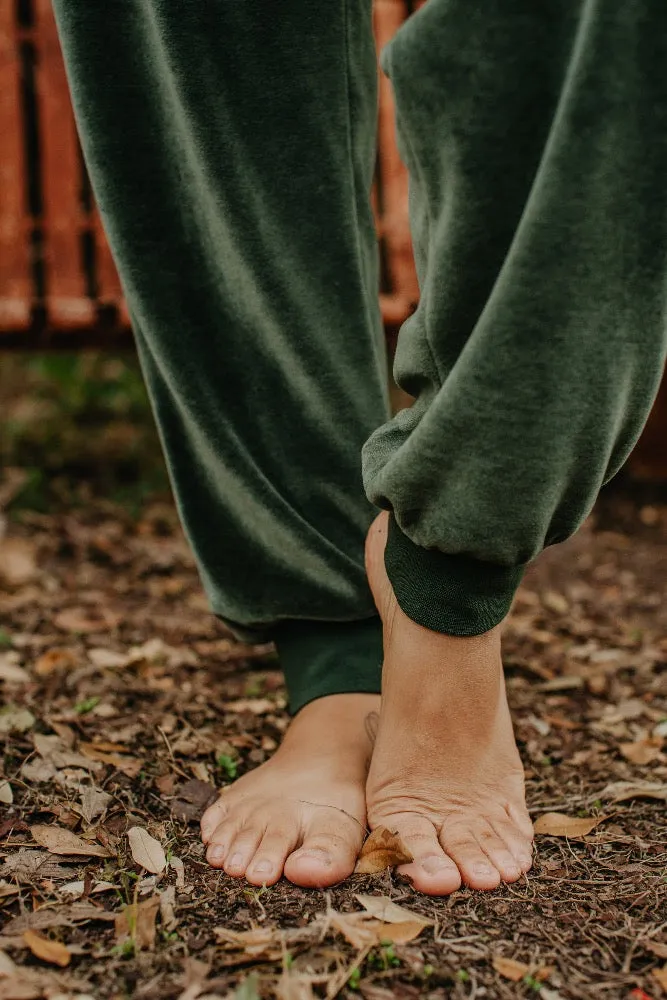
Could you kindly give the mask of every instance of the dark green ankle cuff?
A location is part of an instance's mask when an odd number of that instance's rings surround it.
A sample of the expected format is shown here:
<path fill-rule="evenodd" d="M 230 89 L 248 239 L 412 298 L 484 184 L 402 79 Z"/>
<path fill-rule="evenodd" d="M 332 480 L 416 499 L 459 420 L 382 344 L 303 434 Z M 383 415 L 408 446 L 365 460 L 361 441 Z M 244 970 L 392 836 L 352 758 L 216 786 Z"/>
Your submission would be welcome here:
<path fill-rule="evenodd" d="M 434 549 L 425 549 L 415 544 L 399 528 L 392 513 L 389 520 L 388 540 L 385 552 L 385 566 L 400 608 L 414 621 L 431 630 L 462 637 L 482 634 L 500 623 L 508 613 L 516 590 L 520 583 L 524 572 L 525 566 L 505 567 L 461 555 L 449 555 Z"/>
<path fill-rule="evenodd" d="M 382 628 L 379 616 L 359 621 L 345 622 L 287 621 L 278 625 L 273 635 L 288 690 L 290 711 L 294 714 L 311 701 L 327 695 L 347 693 L 380 693 L 382 662 Z"/>

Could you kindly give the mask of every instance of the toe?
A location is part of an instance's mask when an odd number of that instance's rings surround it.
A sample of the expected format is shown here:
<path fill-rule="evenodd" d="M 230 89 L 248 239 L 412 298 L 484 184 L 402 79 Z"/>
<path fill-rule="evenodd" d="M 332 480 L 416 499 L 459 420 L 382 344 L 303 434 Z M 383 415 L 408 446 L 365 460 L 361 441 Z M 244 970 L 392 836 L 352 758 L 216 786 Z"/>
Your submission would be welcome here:
<path fill-rule="evenodd" d="M 227 805 L 224 801 L 225 795 L 221 792 L 221 797 L 206 810 L 202 816 L 200 822 L 200 827 L 203 844 L 209 843 L 213 834 L 227 816 L 228 814 L 228 809 Z"/>
<path fill-rule="evenodd" d="M 225 820 L 216 827 L 208 838 L 206 854 L 207 861 L 214 867 L 219 868 L 223 867 L 224 860 L 228 855 L 230 847 L 239 831 L 240 825 L 238 821 L 230 818 Z"/>
<path fill-rule="evenodd" d="M 455 863 L 465 884 L 472 888 L 482 890 L 492 890 L 498 887 L 501 881 L 501 874 L 483 850 L 475 837 L 470 830 L 449 831 L 446 836 L 441 835 L 441 842 L 446 852 Z"/>
<path fill-rule="evenodd" d="M 444 851 L 438 839 L 435 829 L 430 821 L 423 817 L 409 815 L 392 817 L 387 823 L 389 828 L 398 832 L 404 845 L 413 857 L 413 862 L 399 867 L 399 873 L 408 877 L 418 891 L 434 896 L 449 895 L 461 886 L 461 876 L 456 865 Z"/>
<path fill-rule="evenodd" d="M 475 831 L 476 841 L 491 863 L 497 870 L 504 882 L 513 882 L 521 877 L 521 868 L 504 839 L 498 835 L 490 824 L 484 824 Z"/>
<path fill-rule="evenodd" d="M 330 885 L 334 885 L 352 874 L 362 842 L 362 830 L 333 830 L 329 824 L 323 826 L 315 821 L 306 833 L 301 847 L 290 855 L 285 866 L 285 874 L 289 880 L 295 884 L 314 889 L 322 889 Z"/>
<path fill-rule="evenodd" d="M 254 856 L 263 834 L 263 827 L 256 826 L 242 829 L 232 841 L 227 851 L 222 865 L 227 874 L 234 877 L 242 877 L 246 872 L 247 867 Z"/>
<path fill-rule="evenodd" d="M 254 885 L 273 885 L 279 880 L 283 873 L 286 858 L 296 845 L 298 838 L 298 830 L 295 824 L 294 829 L 282 828 L 273 828 L 268 830 L 257 847 L 245 873 L 247 881 Z"/>
<path fill-rule="evenodd" d="M 496 833 L 504 842 L 514 858 L 522 873 L 527 872 L 532 866 L 532 842 L 525 837 L 512 822 L 500 820 L 492 822 L 493 828 Z"/>

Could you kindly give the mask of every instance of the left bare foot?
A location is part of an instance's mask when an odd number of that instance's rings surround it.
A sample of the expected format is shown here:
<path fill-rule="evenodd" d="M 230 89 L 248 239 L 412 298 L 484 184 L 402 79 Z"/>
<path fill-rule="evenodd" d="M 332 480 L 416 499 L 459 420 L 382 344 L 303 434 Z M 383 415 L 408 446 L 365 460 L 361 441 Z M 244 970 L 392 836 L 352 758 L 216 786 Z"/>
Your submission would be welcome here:
<path fill-rule="evenodd" d="M 367 542 L 367 573 L 384 626 L 383 692 L 378 733 L 367 784 L 367 810 L 371 829 L 381 825 L 398 832 L 415 861 L 398 870 L 410 876 L 416 889 L 431 895 L 446 895 L 464 883 L 476 889 L 495 889 L 501 881 L 513 882 L 531 867 L 533 829 L 525 804 L 523 770 L 515 742 L 506 696 L 501 658 L 499 628 L 474 638 L 458 638 L 431 631 L 411 621 L 398 606 L 383 564 L 387 531 L 387 515 L 380 515 L 371 527 Z"/>

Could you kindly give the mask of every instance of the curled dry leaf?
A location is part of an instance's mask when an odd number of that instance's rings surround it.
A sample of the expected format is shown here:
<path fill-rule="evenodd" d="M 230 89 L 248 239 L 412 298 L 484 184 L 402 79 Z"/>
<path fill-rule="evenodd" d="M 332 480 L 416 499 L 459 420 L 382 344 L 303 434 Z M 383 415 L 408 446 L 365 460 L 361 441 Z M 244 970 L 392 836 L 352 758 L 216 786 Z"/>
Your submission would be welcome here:
<path fill-rule="evenodd" d="M 160 896 L 154 896 L 147 900 L 125 906 L 115 917 L 115 929 L 117 941 L 129 938 L 133 941 L 137 950 L 152 950 L 155 944 L 156 932 L 156 919 L 160 904 Z"/>
<path fill-rule="evenodd" d="M 412 915 L 412 919 L 405 919 L 400 922 L 389 922 L 373 918 L 369 912 L 343 913 L 332 911 L 328 915 L 329 924 L 346 938 L 348 942 L 358 949 L 375 946 L 384 942 L 391 942 L 401 944 L 407 943 L 418 937 L 427 925 L 416 915 Z"/>
<path fill-rule="evenodd" d="M 41 677 L 47 676 L 55 672 L 74 669 L 78 664 L 78 660 L 73 651 L 63 648 L 55 648 L 45 652 L 39 656 L 34 665 L 34 670 L 37 675 Z"/>
<path fill-rule="evenodd" d="M 605 816 L 581 818 L 568 816 L 560 813 L 546 813 L 539 817 L 534 825 L 534 833 L 557 837 L 576 838 L 586 836 L 609 817 Z"/>
<path fill-rule="evenodd" d="M 72 899 L 80 899 L 85 890 L 85 883 L 82 879 L 62 885 L 59 893 Z M 111 891 L 117 891 L 119 887 L 110 882 L 102 881 L 94 884 L 90 889 L 90 895 Z"/>
<path fill-rule="evenodd" d="M 599 795 L 599 798 L 619 802 L 625 801 L 635 798 L 647 798 L 667 802 L 667 783 L 640 781 L 619 781 L 608 784 Z"/>
<path fill-rule="evenodd" d="M 165 868 L 167 863 L 165 853 L 161 844 L 144 829 L 139 827 L 134 827 L 129 830 L 127 835 L 132 856 L 135 862 L 145 869 L 155 874 L 160 874 Z"/>
<path fill-rule="evenodd" d="M 374 874 L 399 865 L 412 862 L 414 858 L 408 851 L 397 833 L 393 833 L 385 827 L 379 827 L 372 832 L 363 845 L 360 856 L 355 868 L 355 874 Z"/>
<path fill-rule="evenodd" d="M 180 890 L 185 888 L 185 881 L 184 864 L 181 858 L 174 855 L 170 858 L 169 865 L 176 874 L 176 888 Z"/>
<path fill-rule="evenodd" d="M 103 814 L 113 797 L 108 793 L 94 786 L 85 788 L 81 794 L 81 803 L 80 812 L 85 821 L 90 824 L 99 816 Z"/>
<path fill-rule="evenodd" d="M 47 849 L 50 853 L 62 855 L 83 855 L 97 857 L 109 857 L 109 851 L 100 845 L 84 840 L 69 830 L 53 825 L 35 825 L 30 827 L 30 831 L 33 838 L 39 845 Z"/>
<path fill-rule="evenodd" d="M 68 966 L 71 960 L 71 954 L 68 948 L 63 944 L 45 937 L 32 930 L 28 930 L 23 933 L 23 940 L 34 956 L 48 963 L 64 967 Z"/>

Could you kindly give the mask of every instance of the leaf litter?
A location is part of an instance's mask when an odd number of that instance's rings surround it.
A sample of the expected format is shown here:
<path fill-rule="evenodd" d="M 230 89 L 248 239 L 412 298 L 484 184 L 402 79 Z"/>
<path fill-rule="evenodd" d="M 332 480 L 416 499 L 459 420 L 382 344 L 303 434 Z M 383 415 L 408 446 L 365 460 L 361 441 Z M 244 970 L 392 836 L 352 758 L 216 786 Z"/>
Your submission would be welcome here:
<path fill-rule="evenodd" d="M 521 882 L 485 895 L 462 889 L 443 901 L 423 898 L 399 875 L 410 854 L 389 829 L 368 837 L 357 874 L 325 894 L 280 883 L 271 889 L 253 888 L 207 867 L 198 836 L 198 819 L 220 789 L 269 757 L 287 727 L 282 686 L 272 647 L 240 644 L 206 612 L 194 566 L 178 529 L 147 509 L 136 523 L 106 502 L 63 515 L 31 515 L 10 529 L 31 548 L 38 573 L 0 589 L 0 615 L 9 645 L 0 649 L 0 739 L 5 747 L 0 782 L 0 901 L 6 916 L 0 937 L 0 981 L 19 993 L 19 977 L 33 996 L 88 994 L 101 999 L 134 994 L 140 980 L 155 1000 L 276 996 L 281 1000 L 360 995 L 367 1000 L 466 997 L 473 992 L 503 1000 L 519 987 L 553 1000 L 588 1000 L 595 994 L 625 1000 L 634 991 L 657 1000 L 667 954 L 665 869 L 667 611 L 662 598 L 667 571 L 667 515 L 649 530 L 621 505 L 610 530 L 601 509 L 596 530 L 587 529 L 565 546 L 551 550 L 526 577 L 507 629 L 505 652 L 509 696 L 527 776 L 528 802 L 539 831 L 535 867 Z"/>

